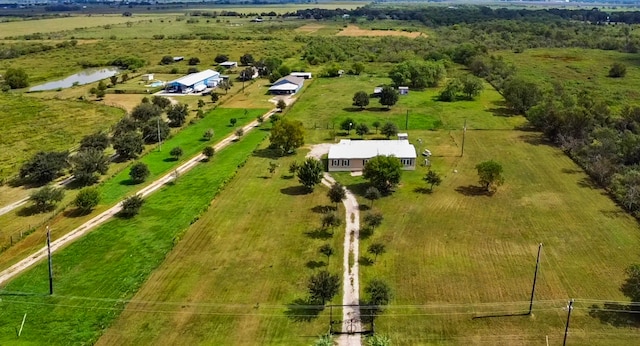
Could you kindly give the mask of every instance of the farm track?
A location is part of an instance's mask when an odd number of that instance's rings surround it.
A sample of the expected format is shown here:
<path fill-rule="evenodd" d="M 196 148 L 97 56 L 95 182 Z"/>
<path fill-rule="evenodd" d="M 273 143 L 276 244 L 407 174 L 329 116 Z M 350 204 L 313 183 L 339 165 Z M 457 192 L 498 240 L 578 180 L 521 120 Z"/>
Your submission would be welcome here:
<path fill-rule="evenodd" d="M 79 227 L 51 243 L 51 251 L 54 252 L 77 239 L 83 236 L 96 227 L 105 222 L 118 213 L 121 209 L 120 201 L 114 206 L 93 218 Z M 206 157 L 202 154 L 198 154 L 177 168 L 172 172 L 165 175 L 136 193 L 144 197 L 158 190 L 165 184 L 170 182 L 175 179 L 176 173 L 183 174 L 187 172 Z M 0 273 L 0 286 L 38 262 L 46 258 L 48 249 L 44 247 L 33 254 L 10 267 Z M 215 150 L 218 151 L 224 148 L 237 139 L 237 135 L 233 134 L 223 139 L 214 146 Z M 250 131 L 258 125 L 258 121 L 256 120 L 243 127 L 245 133 Z M 276 112 L 272 110 L 263 115 L 266 120 Z"/>

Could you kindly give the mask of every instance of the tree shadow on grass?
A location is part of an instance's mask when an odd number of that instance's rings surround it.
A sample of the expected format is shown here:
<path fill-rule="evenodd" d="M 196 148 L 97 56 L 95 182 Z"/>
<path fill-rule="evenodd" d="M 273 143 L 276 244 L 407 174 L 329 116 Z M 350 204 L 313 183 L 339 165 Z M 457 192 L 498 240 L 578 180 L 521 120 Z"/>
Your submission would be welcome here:
<path fill-rule="evenodd" d="M 312 239 L 317 239 L 324 240 L 329 239 L 333 237 L 333 233 L 329 233 L 326 229 L 319 228 L 312 231 L 308 231 L 304 233 L 307 236 Z"/>
<path fill-rule="evenodd" d="M 507 107 L 507 105 L 505 101 L 492 101 L 491 103 L 496 107 L 490 108 L 487 110 L 492 113 L 494 116 L 509 117 L 517 116 L 519 114 L 518 113 L 511 109 Z"/>
<path fill-rule="evenodd" d="M 305 265 L 306 267 L 310 269 L 314 269 L 326 266 L 328 264 L 322 261 L 321 261 L 309 260 Z"/>
<path fill-rule="evenodd" d="M 314 305 L 317 303 L 311 301 L 307 299 L 298 298 L 291 303 L 287 305 L 287 310 L 285 310 L 285 315 L 290 319 L 296 322 L 309 322 L 313 320 L 318 317 L 319 313 L 324 310 L 324 306 L 320 305 Z"/>
<path fill-rule="evenodd" d="M 86 213 L 77 208 L 74 209 L 66 210 L 63 212 L 63 216 L 70 218 L 75 218 L 80 217 L 86 215 Z"/>
<path fill-rule="evenodd" d="M 178 159 L 174 157 L 169 157 L 162 160 L 165 162 L 173 162 L 178 161 Z"/>
<path fill-rule="evenodd" d="M 281 175 L 281 179 L 286 180 L 290 180 L 294 178 L 294 175 L 290 175 L 289 173 L 289 175 L 285 174 L 286 175 Z"/>
<path fill-rule="evenodd" d="M 587 177 L 580 179 L 577 183 L 579 187 L 593 189 L 600 189 L 600 186 L 592 179 L 588 177 Z"/>
<path fill-rule="evenodd" d="M 364 111 L 364 108 L 354 107 L 347 107 L 343 108 L 343 111 L 350 112 L 359 112 Z"/>
<path fill-rule="evenodd" d="M 518 138 L 526 143 L 536 146 L 542 145 L 546 145 L 551 144 L 541 135 L 543 134 L 534 133 L 536 134 L 525 134 L 518 136 Z"/>
<path fill-rule="evenodd" d="M 618 303 L 605 302 L 602 307 L 595 304 L 590 307 L 589 314 L 591 317 L 599 319 L 601 323 L 610 325 L 616 327 L 633 327 L 637 328 L 640 327 L 640 317 L 637 312 L 640 312 L 640 306 L 620 304 Z"/>
<path fill-rule="evenodd" d="M 279 191 L 284 194 L 294 196 L 304 195 L 309 194 L 309 190 L 305 187 L 300 185 L 298 186 L 294 186 L 283 188 Z"/>
<path fill-rule="evenodd" d="M 361 228 L 359 233 L 359 237 L 361 240 L 365 240 L 369 238 L 373 235 L 374 232 L 372 228 L 370 227 L 363 227 L 365 228 Z"/>
<path fill-rule="evenodd" d="M 335 210 L 335 207 L 328 205 L 318 205 L 310 209 L 315 213 L 324 214 L 325 214 L 334 210 Z"/>
<path fill-rule="evenodd" d="M 577 174 L 583 172 L 582 170 L 578 169 L 562 168 L 561 171 L 562 173 L 569 174 Z"/>
<path fill-rule="evenodd" d="M 359 210 L 362 211 L 367 211 L 371 209 L 371 206 L 366 204 L 359 204 Z"/>
<path fill-rule="evenodd" d="M 26 217 L 35 215 L 40 213 L 44 213 L 50 211 L 51 211 L 55 208 L 52 206 L 48 208 L 43 211 L 36 209 L 38 208 L 34 205 L 29 205 L 24 207 L 17 210 L 16 215 L 22 217 Z"/>
<path fill-rule="evenodd" d="M 455 189 L 455 191 L 462 194 L 466 196 L 491 196 L 494 194 L 493 193 L 486 190 L 486 188 L 478 186 L 473 185 L 469 185 L 467 186 L 460 186 Z"/>
<path fill-rule="evenodd" d="M 429 189 L 424 187 L 416 187 L 414 190 L 414 192 L 424 194 L 430 194 L 433 192 Z"/>
<path fill-rule="evenodd" d="M 359 259 L 359 264 L 362 266 L 370 266 L 374 264 L 374 262 L 370 257 L 366 256 L 361 256 Z"/>
<path fill-rule="evenodd" d="M 361 183 L 357 183 L 351 184 L 346 186 L 348 190 L 357 195 L 362 197 L 366 194 L 366 190 L 370 187 L 369 183 L 365 182 L 359 182 Z"/>
<path fill-rule="evenodd" d="M 277 149 L 274 149 L 265 148 L 261 149 L 257 149 L 253 151 L 252 155 L 256 157 L 266 158 L 273 159 L 277 159 L 281 157 L 281 150 Z"/>
<path fill-rule="evenodd" d="M 126 180 L 122 180 L 118 183 L 121 185 L 130 186 L 139 184 L 139 182 L 137 182 L 131 179 L 124 179 Z"/>
<path fill-rule="evenodd" d="M 373 112 L 387 112 L 391 110 L 390 108 L 382 107 L 368 107 L 367 110 Z"/>

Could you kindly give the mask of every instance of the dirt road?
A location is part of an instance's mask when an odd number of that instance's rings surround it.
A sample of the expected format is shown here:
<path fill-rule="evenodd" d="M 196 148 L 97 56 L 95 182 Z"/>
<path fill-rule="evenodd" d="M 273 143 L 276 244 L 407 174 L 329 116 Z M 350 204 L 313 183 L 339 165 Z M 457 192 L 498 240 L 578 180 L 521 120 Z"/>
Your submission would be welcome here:
<path fill-rule="evenodd" d="M 74 230 L 57 239 L 51 243 L 51 251 L 54 252 L 73 241 L 79 238 L 117 214 L 121 209 L 120 201 L 118 204 L 98 215 Z M 204 159 L 205 155 L 199 154 L 186 162 L 173 171 L 156 180 L 136 193 L 145 197 L 161 188 L 165 184 L 173 180 L 177 174 L 184 174 Z M 11 279 L 30 267 L 47 257 L 47 248 L 45 246 L 33 254 L 10 267 L 0 273 L 0 286 L 4 285 Z M 234 134 L 226 137 L 214 146 L 217 152 L 227 146 L 238 137 Z M 258 125 L 258 121 L 256 120 L 243 127 L 245 133 L 249 132 Z M 264 115 L 265 120 L 275 113 L 274 109 Z"/>

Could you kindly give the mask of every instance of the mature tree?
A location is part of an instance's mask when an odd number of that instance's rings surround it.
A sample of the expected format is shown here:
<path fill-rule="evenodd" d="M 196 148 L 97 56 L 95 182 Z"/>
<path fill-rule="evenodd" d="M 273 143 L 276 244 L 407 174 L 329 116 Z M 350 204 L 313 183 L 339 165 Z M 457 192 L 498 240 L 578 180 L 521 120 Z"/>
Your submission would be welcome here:
<path fill-rule="evenodd" d="M 239 79 L 242 81 L 247 81 L 252 80 L 255 72 L 253 68 L 254 67 L 247 67 L 242 70 L 239 75 Z"/>
<path fill-rule="evenodd" d="M 505 81 L 503 86 L 502 93 L 508 106 L 518 113 L 524 114 L 532 107 L 536 105 L 542 99 L 542 94 L 537 84 L 520 79 L 516 78 Z"/>
<path fill-rule="evenodd" d="M 290 174 L 295 174 L 297 171 L 299 167 L 299 165 L 297 161 L 293 161 L 289 166 L 289 168 L 288 170 Z"/>
<path fill-rule="evenodd" d="M 383 215 L 379 212 L 370 212 L 364 216 L 363 220 L 366 226 L 372 229 L 373 230 L 382 224 L 382 222 L 384 219 Z"/>
<path fill-rule="evenodd" d="M 171 149 L 170 154 L 173 158 L 174 160 L 178 160 L 183 154 L 183 149 L 180 147 L 175 147 Z"/>
<path fill-rule="evenodd" d="M 18 89 L 27 87 L 29 85 L 27 73 L 21 68 L 8 68 L 3 76 L 5 83 L 12 89 Z"/>
<path fill-rule="evenodd" d="M 384 86 L 380 94 L 380 101 L 379 99 L 380 104 L 389 108 L 397 103 L 398 99 L 399 98 L 398 93 L 393 87 L 389 86 Z"/>
<path fill-rule="evenodd" d="M 235 134 L 238 137 L 242 137 L 244 134 L 244 129 L 241 127 L 240 127 L 236 129 Z"/>
<path fill-rule="evenodd" d="M 357 124 L 356 125 L 356 121 L 349 117 L 345 119 L 340 123 L 340 127 L 342 130 L 349 131 L 352 129 L 354 129 Z"/>
<path fill-rule="evenodd" d="M 282 76 L 286 76 L 290 74 L 291 73 L 291 69 L 286 65 L 280 65 L 277 70 L 278 73 Z"/>
<path fill-rule="evenodd" d="M 451 102 L 455 101 L 459 92 L 462 88 L 461 82 L 457 79 L 450 79 L 444 89 L 440 93 L 438 98 L 440 101 Z"/>
<path fill-rule="evenodd" d="M 620 78 L 625 76 L 626 74 L 626 65 L 623 64 L 618 62 L 615 62 L 612 66 L 609 71 L 609 77 L 616 78 Z"/>
<path fill-rule="evenodd" d="M 495 187 L 502 185 L 504 181 L 504 177 L 502 176 L 503 168 L 498 162 L 491 160 L 480 163 L 476 165 L 477 172 L 479 177 L 479 183 L 489 192 Z"/>
<path fill-rule="evenodd" d="M 415 89 L 420 89 L 437 86 L 440 81 L 446 77 L 446 70 L 442 62 L 428 61 L 422 61 L 412 60 L 410 61 L 406 61 L 396 65 L 389 74 L 395 86 L 408 86 Z"/>
<path fill-rule="evenodd" d="M 29 200 L 34 203 L 34 208 L 39 212 L 44 212 L 51 209 L 59 202 L 63 199 L 64 195 L 64 191 L 62 188 L 58 188 L 48 185 L 35 192 L 30 195 Z"/>
<path fill-rule="evenodd" d="M 172 56 L 166 55 L 162 57 L 160 63 L 162 65 L 168 65 L 173 63 L 174 61 Z"/>
<path fill-rule="evenodd" d="M 109 77 L 111 85 L 114 86 L 116 86 L 118 80 L 118 76 L 114 75 L 114 76 Z"/>
<path fill-rule="evenodd" d="M 331 187 L 327 193 L 328 198 L 329 197 L 330 201 L 336 205 L 336 209 L 337 209 L 338 203 L 342 202 L 346 197 L 346 192 L 344 188 L 340 183 L 336 182 Z"/>
<path fill-rule="evenodd" d="M 481 79 L 471 75 L 465 75 L 460 81 L 462 85 L 461 91 L 466 95 L 467 99 L 471 100 L 480 94 L 484 87 L 483 82 Z"/>
<path fill-rule="evenodd" d="M 167 112 L 167 117 L 169 120 L 169 126 L 174 127 L 178 127 L 182 126 L 185 122 L 188 114 L 188 104 L 177 104 L 170 107 Z"/>
<path fill-rule="evenodd" d="M 211 157 L 215 154 L 215 148 L 210 146 L 208 146 L 204 148 L 202 153 L 205 155 L 206 159 L 206 161 L 209 161 Z"/>
<path fill-rule="evenodd" d="M 359 107 L 361 108 L 359 109 L 364 109 L 368 104 L 369 106 L 369 95 L 364 91 L 359 91 L 354 94 L 353 99 L 353 105 Z"/>
<path fill-rule="evenodd" d="M 142 133 L 144 140 L 148 143 L 157 143 L 164 140 L 168 137 L 170 133 L 170 129 L 167 123 L 159 117 L 155 117 L 147 121 L 142 127 Z"/>
<path fill-rule="evenodd" d="M 369 129 L 367 125 L 364 123 L 360 123 L 359 125 L 358 123 L 355 129 L 356 133 L 362 137 L 367 134 L 369 133 Z"/>
<path fill-rule="evenodd" d="M 353 74 L 358 75 L 360 75 L 365 69 L 365 64 L 361 62 L 354 62 L 352 65 L 352 70 Z"/>
<path fill-rule="evenodd" d="M 234 127 L 237 122 L 237 118 L 230 118 L 229 123 L 230 121 L 230 126 L 233 127 Z"/>
<path fill-rule="evenodd" d="M 103 91 L 107 89 L 107 85 L 106 85 L 103 80 L 99 81 L 97 88 L 98 90 L 102 90 Z"/>
<path fill-rule="evenodd" d="M 218 87 L 224 90 L 226 95 L 228 92 L 229 89 L 230 91 L 232 84 L 227 80 L 222 80 L 218 85 Z M 214 94 L 212 92 L 212 98 Z M 218 101 L 217 100 L 213 101 L 214 102 Z"/>
<path fill-rule="evenodd" d="M 116 151 L 116 153 L 120 158 L 125 160 L 136 157 L 143 151 L 144 147 L 144 143 L 142 135 L 136 131 L 132 131 L 128 132 L 123 132 L 113 137 L 113 146 Z"/>
<path fill-rule="evenodd" d="M 375 256 L 374 258 L 374 262 L 377 262 L 377 258 L 378 256 L 383 254 L 386 252 L 386 248 L 384 244 L 382 243 L 371 243 L 367 249 L 367 252 Z"/>
<path fill-rule="evenodd" d="M 321 161 L 315 158 L 311 157 L 305 160 L 299 167 L 297 171 L 297 176 L 300 183 L 310 191 L 313 191 L 315 185 L 321 182 L 323 173 L 323 166 Z"/>
<path fill-rule="evenodd" d="M 149 119 L 160 116 L 162 113 L 162 109 L 154 104 L 143 103 L 138 105 L 132 110 L 131 115 L 133 118 L 142 123 L 147 122 Z"/>
<path fill-rule="evenodd" d="M 126 117 L 121 118 L 119 122 L 114 125 L 112 129 L 113 137 L 116 137 L 128 132 L 133 132 L 137 130 L 138 126 L 138 125 L 134 119 L 128 116 L 124 116 Z"/>
<path fill-rule="evenodd" d="M 104 151 L 110 144 L 108 135 L 104 132 L 97 132 L 86 136 L 82 138 L 80 145 L 80 150 L 95 149 L 100 151 Z"/>
<path fill-rule="evenodd" d="M 110 160 L 108 156 L 103 153 L 103 151 L 95 149 L 88 149 L 80 151 L 70 158 L 73 166 L 72 171 L 76 181 L 83 185 L 89 185 L 97 182 L 98 178 L 97 174 L 105 174 L 107 173 Z"/>
<path fill-rule="evenodd" d="M 396 136 L 398 132 L 398 128 L 394 123 L 390 122 L 386 122 L 382 127 L 380 132 L 385 135 L 388 139 L 392 136 Z"/>
<path fill-rule="evenodd" d="M 269 173 L 273 176 L 278 166 L 277 162 L 272 161 L 268 163 L 270 164 L 269 165 L 268 169 Z"/>
<path fill-rule="evenodd" d="M 219 99 L 219 95 L 217 93 L 213 92 L 212 92 L 210 96 L 211 102 L 214 103 L 218 101 Z"/>
<path fill-rule="evenodd" d="M 324 214 L 321 219 L 323 229 L 329 229 L 333 232 L 334 228 L 339 226 L 342 222 L 341 220 L 336 213 L 331 212 L 331 213 Z"/>
<path fill-rule="evenodd" d="M 433 186 L 438 186 L 441 184 L 442 180 L 441 176 L 437 173 L 435 171 L 429 170 L 428 172 L 423 179 L 426 183 L 430 185 L 430 189 L 428 190 L 433 191 Z"/>
<path fill-rule="evenodd" d="M 370 336 L 366 338 L 366 346 L 390 346 L 391 344 L 391 339 L 387 336 L 376 333 L 376 334 Z"/>
<path fill-rule="evenodd" d="M 63 152 L 38 152 L 28 161 L 21 166 L 19 174 L 20 178 L 27 182 L 40 184 L 49 182 L 56 178 L 63 170 L 69 166 L 68 158 L 70 154 L 65 151 Z"/>
<path fill-rule="evenodd" d="M 376 133 L 378 133 L 379 129 L 381 126 L 381 125 L 380 121 L 374 121 L 372 124 L 372 126 L 376 129 Z"/>
<path fill-rule="evenodd" d="M 229 59 L 227 55 L 223 54 L 218 54 L 214 59 L 215 62 L 219 64 L 225 62 Z"/>
<path fill-rule="evenodd" d="M 319 302 L 323 305 L 325 305 L 326 301 L 331 300 L 339 292 L 340 284 L 340 277 L 336 274 L 331 274 L 325 270 L 321 270 L 310 277 L 308 284 L 309 295 L 312 301 Z"/>
<path fill-rule="evenodd" d="M 277 121 L 272 127 L 270 137 L 271 146 L 280 149 L 283 155 L 293 152 L 297 148 L 304 144 L 304 131 L 303 124 L 299 121 L 294 121 L 283 119 L 281 121 Z"/>
<path fill-rule="evenodd" d="M 151 100 L 151 103 L 156 106 L 163 110 L 167 108 L 171 105 L 171 101 L 169 98 L 161 96 L 153 96 Z"/>
<path fill-rule="evenodd" d="M 140 183 L 145 181 L 146 179 L 150 174 L 148 167 L 145 163 L 141 162 L 138 162 L 133 165 L 132 166 L 130 170 L 129 175 L 131 179 L 134 183 Z"/>
<path fill-rule="evenodd" d="M 381 197 L 381 194 L 379 190 L 375 187 L 371 186 L 365 191 L 365 198 L 369 200 L 370 200 L 370 208 L 372 208 L 373 204 L 373 202 Z"/>
<path fill-rule="evenodd" d="M 626 269 L 627 278 L 621 286 L 621 290 L 625 296 L 630 297 L 631 301 L 635 303 L 640 302 L 640 264 L 633 264 Z"/>
<path fill-rule="evenodd" d="M 97 99 L 102 100 L 105 96 L 106 94 L 105 90 L 98 89 L 95 93 Z"/>
<path fill-rule="evenodd" d="M 377 312 L 380 306 L 388 305 L 392 297 L 391 289 L 387 283 L 379 279 L 372 279 L 369 283 L 365 288 L 365 292 L 369 298 L 367 303 L 376 307 L 375 312 Z"/>
<path fill-rule="evenodd" d="M 319 336 L 317 340 L 315 340 L 313 346 L 334 346 L 335 344 L 333 340 L 333 338 L 330 334 L 327 334 Z"/>
<path fill-rule="evenodd" d="M 193 66 L 194 65 L 198 65 L 200 63 L 200 59 L 197 57 L 191 57 L 190 59 L 189 57 L 188 64 Z"/>
<path fill-rule="evenodd" d="M 214 136 L 214 130 L 211 128 L 209 128 L 203 135 L 203 139 L 205 139 L 207 141 L 211 140 Z"/>
<path fill-rule="evenodd" d="M 284 111 L 286 109 L 287 105 L 285 101 L 281 99 L 279 100 L 278 101 L 276 106 L 280 111 Z"/>
<path fill-rule="evenodd" d="M 333 247 L 329 244 L 328 243 L 323 245 L 319 248 L 319 252 L 323 255 L 327 257 L 327 265 L 329 264 L 330 258 L 334 253 L 334 251 Z"/>
<path fill-rule="evenodd" d="M 367 162 L 363 170 L 363 177 L 369 180 L 370 184 L 383 193 L 389 193 L 393 187 L 399 183 L 401 177 L 402 167 L 400 160 L 393 156 L 376 156 Z"/>
<path fill-rule="evenodd" d="M 73 203 L 81 212 L 86 213 L 90 212 L 93 208 L 97 206 L 100 200 L 100 195 L 99 191 L 95 188 L 85 188 L 80 191 L 76 196 Z"/>
<path fill-rule="evenodd" d="M 633 169 L 628 169 L 622 173 L 614 174 L 612 178 L 611 189 L 617 200 L 629 211 L 636 211 L 640 206 L 640 171 Z"/>
<path fill-rule="evenodd" d="M 204 100 L 200 99 L 199 98 L 197 105 L 197 106 L 199 109 L 203 108 L 206 104 Z"/>
<path fill-rule="evenodd" d="M 122 208 L 118 215 L 119 216 L 125 218 L 130 218 L 138 214 L 140 209 L 144 202 L 144 200 L 141 195 L 137 194 L 124 199 L 121 204 Z"/>
<path fill-rule="evenodd" d="M 247 53 L 240 57 L 240 61 L 242 65 L 251 65 L 254 63 L 254 59 L 252 55 Z"/>

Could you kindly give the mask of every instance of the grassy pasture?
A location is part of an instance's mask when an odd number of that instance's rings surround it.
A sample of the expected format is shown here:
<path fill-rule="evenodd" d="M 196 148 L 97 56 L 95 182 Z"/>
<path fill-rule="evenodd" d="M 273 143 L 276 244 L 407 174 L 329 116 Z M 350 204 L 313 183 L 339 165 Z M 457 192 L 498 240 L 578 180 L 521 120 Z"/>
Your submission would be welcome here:
<path fill-rule="evenodd" d="M 371 30 L 363 29 L 357 26 L 353 25 L 349 25 L 335 35 L 340 36 L 357 36 L 355 37 L 364 36 L 370 37 L 389 36 L 401 36 L 405 37 L 414 38 L 418 37 L 422 35 L 422 33 L 418 32 L 399 31 L 391 29 L 379 30 Z"/>
<path fill-rule="evenodd" d="M 368 1 L 327 1 L 325 2 L 318 2 L 311 4 L 297 4 L 293 3 L 273 4 L 266 4 L 258 6 L 252 5 L 242 5 L 238 4 L 222 5 L 215 5 L 211 7 L 208 6 L 200 8 L 197 7 L 188 9 L 188 11 L 194 11 L 198 10 L 207 11 L 233 11 L 241 13 L 257 13 L 270 12 L 272 11 L 279 14 L 312 8 L 329 9 L 354 9 L 368 4 Z"/>
<path fill-rule="evenodd" d="M 614 204 L 602 190 L 594 188 L 586 174 L 559 150 L 545 144 L 538 133 L 516 131 L 470 130 L 467 134 L 464 158 L 460 156 L 461 132 L 409 132 L 424 139 L 424 145 L 434 153 L 432 168 L 443 176 L 443 182 L 431 195 L 422 191 L 426 185 L 421 179 L 428 170 L 424 167 L 403 174 L 402 184 L 393 195 L 377 201 L 373 206 L 386 216 L 383 225 L 370 237 L 360 242 L 361 250 L 373 242 L 387 243 L 387 251 L 374 266 L 361 266 L 361 288 L 372 278 L 385 278 L 394 289 L 395 297 L 391 306 L 376 322 L 376 330 L 391 336 L 395 343 L 416 345 L 437 344 L 485 343 L 519 345 L 543 343 L 547 334 L 554 345 L 561 342 L 566 312 L 561 309 L 569 298 L 579 299 L 572 321 L 571 344 L 624 345 L 640 335 L 639 331 L 622 322 L 620 329 L 600 322 L 599 317 L 589 317 L 589 307 L 605 300 L 620 301 L 626 300 L 619 290 L 627 266 L 640 260 L 637 249 L 640 243 L 638 222 Z M 489 158 L 503 163 L 506 182 L 492 198 L 479 193 L 474 165 Z M 538 242 L 544 243 L 536 297 L 541 302 L 534 305 L 534 317 L 518 316 L 473 320 L 474 316 L 518 313 L 527 311 Z M 363 191 L 364 180 L 341 173 L 337 178 L 356 191 Z M 593 315 L 607 319 L 607 312 Z M 625 314 L 616 317 L 625 320 Z"/>
<path fill-rule="evenodd" d="M 179 179 L 176 184 L 169 185 L 147 199 L 139 215 L 132 219 L 114 219 L 53 256 L 56 292 L 54 296 L 45 295 L 48 291 L 46 262 L 39 264 L 4 287 L 5 291 L 21 292 L 25 295 L 2 295 L 0 314 L 0 343 L 5 344 L 64 344 L 93 343 L 107 326 L 115 319 L 125 304 L 122 300 L 130 299 L 150 273 L 159 265 L 194 218 L 208 208 L 211 200 L 225 184 L 267 134 L 262 131 L 255 131 L 246 135 L 241 141 L 218 153 L 210 162 L 199 165 Z M 15 337 L 14 326 L 26 311 L 30 317 L 19 341 Z"/>
<path fill-rule="evenodd" d="M 307 139 L 311 144 L 330 140 L 329 131 L 335 127 L 336 134 L 347 133 L 340 129 L 340 123 L 349 116 L 357 123 L 363 122 L 368 124 L 373 134 L 368 137 L 379 137 L 371 125 L 376 120 L 383 124 L 388 121 L 395 123 L 404 132 L 408 110 L 408 130 L 461 129 L 466 118 L 468 128 L 487 129 L 511 129 L 523 123 L 522 118 L 497 117 L 493 115 L 503 109 L 502 97 L 494 90 L 487 86 L 476 101 L 441 102 L 436 100 L 439 89 L 428 89 L 424 91 L 410 91 L 408 95 L 400 96 L 398 103 L 389 110 L 380 105 L 377 98 L 371 98 L 368 108 L 362 111 L 352 106 L 352 98 L 356 91 L 363 91 L 372 93 L 375 86 L 391 82 L 388 78 L 365 75 L 359 76 L 345 76 L 338 78 L 318 78 L 298 96 L 301 100 L 288 112 L 288 116 L 302 121 L 308 132 Z M 352 129 L 351 137 L 359 138 Z"/>
<path fill-rule="evenodd" d="M 5 125 L 9 126 L 10 130 L 4 131 L 0 137 L 0 176 L 9 177 L 17 173 L 22 162 L 27 159 L 38 151 L 47 150 L 65 150 L 75 146 L 83 136 L 99 130 L 106 130 L 125 114 L 121 109 L 88 103 L 59 100 L 44 101 L 15 94 L 1 94 L 0 99 L 0 117 Z"/>
<path fill-rule="evenodd" d="M 558 82 L 563 84 L 570 89 L 577 90 L 585 89 L 597 96 L 609 101 L 612 105 L 637 104 L 640 97 L 638 90 L 640 86 L 640 58 L 635 54 L 622 53 L 614 51 L 579 49 L 529 49 L 519 54 L 508 52 L 501 52 L 497 55 L 503 56 L 505 60 L 513 63 L 517 68 L 519 74 L 541 83 Z M 627 75 L 623 78 L 608 78 L 608 72 L 614 62 L 619 62 L 627 65 Z"/>
<path fill-rule="evenodd" d="M 325 243 L 331 243 L 336 252 L 329 261 L 331 272 L 341 272 L 343 231 L 337 228 L 331 238 L 318 231 L 321 215 L 313 208 L 331 204 L 326 196 L 327 188 L 317 187 L 312 194 L 304 194 L 296 178 L 290 178 L 287 168 L 293 157 L 271 159 L 263 149 L 252 157 L 225 190 L 215 200 L 207 212 L 190 227 L 164 263 L 150 278 L 133 299 L 144 303 L 130 303 L 117 321 L 99 341 L 98 345 L 129 344 L 174 343 L 236 345 L 307 345 L 327 329 L 328 311 L 308 322 L 298 321 L 290 314 L 305 314 L 304 310 L 293 310 L 286 306 L 306 297 L 306 280 L 316 267 L 323 267 L 327 258 L 318 253 L 318 248 Z M 280 165 L 273 177 L 267 171 L 268 163 L 274 160 Z M 154 314 L 140 312 L 159 309 L 163 312 Z M 172 302 L 195 302 L 185 306 Z M 302 160 L 303 151 L 295 159 Z M 334 302 L 340 301 L 340 297 L 335 297 Z"/>
<path fill-rule="evenodd" d="M 122 24 L 120 23 L 143 21 L 151 18 L 138 16 L 130 17 L 124 17 L 121 15 L 95 15 L 75 16 L 63 18 L 57 18 L 33 20 L 25 20 L 6 22 L 0 23 L 0 38 L 28 35 L 38 33 L 43 33 L 46 38 L 46 33 L 50 33 L 88 27 L 109 25 Z"/>

